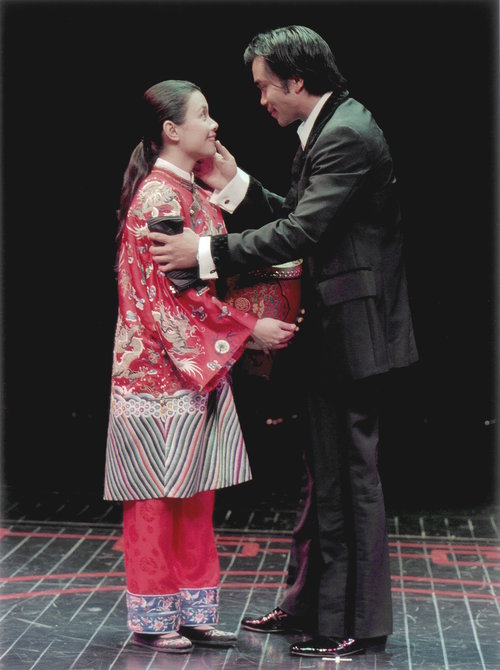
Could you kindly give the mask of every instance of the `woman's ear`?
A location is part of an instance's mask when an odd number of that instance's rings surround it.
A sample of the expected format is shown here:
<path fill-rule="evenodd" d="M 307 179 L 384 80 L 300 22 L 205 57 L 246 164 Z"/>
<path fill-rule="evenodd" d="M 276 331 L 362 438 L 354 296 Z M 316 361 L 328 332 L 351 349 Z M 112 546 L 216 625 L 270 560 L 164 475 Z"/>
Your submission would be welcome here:
<path fill-rule="evenodd" d="M 178 134 L 176 124 L 170 120 L 166 120 L 163 124 L 162 128 L 165 135 L 169 140 L 174 142 L 178 140 Z"/>

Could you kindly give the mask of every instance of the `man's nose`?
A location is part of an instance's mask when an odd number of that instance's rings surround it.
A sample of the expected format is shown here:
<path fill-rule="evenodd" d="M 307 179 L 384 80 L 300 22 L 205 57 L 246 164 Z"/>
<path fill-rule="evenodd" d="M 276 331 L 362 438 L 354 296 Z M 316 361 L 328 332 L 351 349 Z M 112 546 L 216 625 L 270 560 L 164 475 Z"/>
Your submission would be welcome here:
<path fill-rule="evenodd" d="M 267 99 L 264 93 L 263 92 L 261 93 L 260 104 L 263 106 L 267 106 Z"/>

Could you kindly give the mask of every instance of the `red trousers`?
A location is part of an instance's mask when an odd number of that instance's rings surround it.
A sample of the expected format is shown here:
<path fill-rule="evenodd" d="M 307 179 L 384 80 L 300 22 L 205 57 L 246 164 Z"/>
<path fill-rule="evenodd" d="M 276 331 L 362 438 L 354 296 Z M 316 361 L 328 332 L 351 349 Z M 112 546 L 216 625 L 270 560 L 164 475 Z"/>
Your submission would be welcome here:
<path fill-rule="evenodd" d="M 125 501 L 123 507 L 123 528 L 129 628 L 135 632 L 158 633 L 175 631 L 182 625 L 190 626 L 206 623 L 218 623 L 218 590 L 220 571 L 213 526 L 214 491 L 207 491 L 182 499 L 169 498 L 131 501 Z"/>

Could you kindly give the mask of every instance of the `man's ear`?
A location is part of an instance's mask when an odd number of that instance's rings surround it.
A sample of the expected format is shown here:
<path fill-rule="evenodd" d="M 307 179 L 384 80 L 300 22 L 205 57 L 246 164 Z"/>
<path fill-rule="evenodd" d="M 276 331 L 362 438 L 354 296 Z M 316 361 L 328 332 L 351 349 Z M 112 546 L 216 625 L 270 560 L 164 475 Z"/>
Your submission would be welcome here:
<path fill-rule="evenodd" d="M 289 83 L 289 90 L 290 90 L 295 93 L 299 93 L 304 90 L 304 80 L 296 75 L 295 75 L 290 78 Z"/>
<path fill-rule="evenodd" d="M 170 120 L 166 120 L 163 124 L 162 128 L 164 133 L 168 139 L 174 142 L 178 140 L 177 125 Z"/>

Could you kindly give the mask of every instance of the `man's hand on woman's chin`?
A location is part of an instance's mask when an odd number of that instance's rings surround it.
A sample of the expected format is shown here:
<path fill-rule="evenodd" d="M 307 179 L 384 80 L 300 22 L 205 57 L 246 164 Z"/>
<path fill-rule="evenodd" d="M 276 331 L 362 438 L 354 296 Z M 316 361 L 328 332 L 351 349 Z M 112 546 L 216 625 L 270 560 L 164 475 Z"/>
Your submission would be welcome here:
<path fill-rule="evenodd" d="M 237 166 L 236 161 L 231 153 L 217 140 L 216 145 L 217 150 L 214 156 L 198 162 L 195 167 L 194 172 L 197 178 L 204 182 L 211 189 L 220 191 L 233 179 L 237 171 Z"/>
<path fill-rule="evenodd" d="M 198 264 L 197 260 L 199 236 L 191 230 L 185 228 L 182 234 L 169 236 L 162 233 L 151 232 L 148 236 L 152 243 L 150 249 L 154 262 L 158 264 L 160 269 L 165 272 L 177 269 L 184 269 L 197 266 Z"/>

